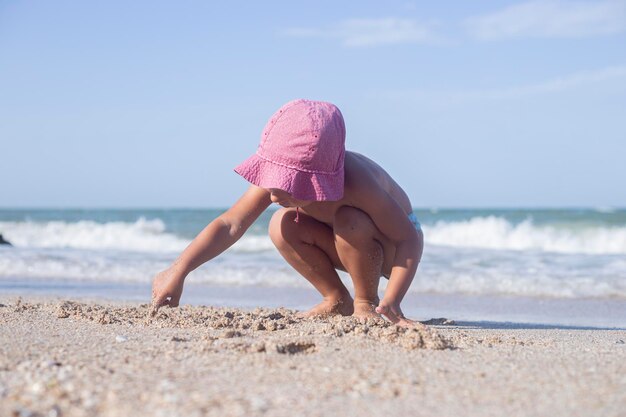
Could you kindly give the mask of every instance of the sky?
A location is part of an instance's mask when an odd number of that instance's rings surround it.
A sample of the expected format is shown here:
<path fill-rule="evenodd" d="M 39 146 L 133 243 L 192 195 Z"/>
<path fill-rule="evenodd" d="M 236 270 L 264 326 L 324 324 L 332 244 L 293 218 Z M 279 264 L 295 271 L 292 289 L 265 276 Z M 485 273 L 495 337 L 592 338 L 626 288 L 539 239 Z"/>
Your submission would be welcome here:
<path fill-rule="evenodd" d="M 407 192 L 414 207 L 626 207 L 626 0 L 616 1 L 321 1 L 311 2 L 277 1 L 53 1 L 0 1 L 0 207 L 228 207 L 248 186 L 232 169 L 255 151 L 263 127 L 273 112 L 290 99 L 303 98 L 334 102 L 342 111 L 347 127 L 346 149 L 363 153 L 383 166 Z"/>

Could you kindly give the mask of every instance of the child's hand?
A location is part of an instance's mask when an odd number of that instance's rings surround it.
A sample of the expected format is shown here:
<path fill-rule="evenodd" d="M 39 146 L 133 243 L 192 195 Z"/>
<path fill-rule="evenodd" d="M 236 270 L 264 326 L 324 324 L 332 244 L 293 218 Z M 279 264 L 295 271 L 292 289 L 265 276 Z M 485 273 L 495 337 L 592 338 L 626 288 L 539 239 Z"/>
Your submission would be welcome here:
<path fill-rule="evenodd" d="M 159 273 L 154 277 L 152 288 L 152 304 L 151 315 L 154 316 L 160 307 L 167 305 L 171 307 L 175 307 L 179 305 L 179 301 L 182 294 L 184 282 L 184 276 L 170 268 Z"/>
<path fill-rule="evenodd" d="M 401 310 L 399 303 L 393 303 L 386 301 L 383 299 L 375 309 L 376 313 L 380 314 L 382 315 L 393 323 L 400 326 L 407 327 L 411 327 L 416 325 L 416 322 L 412 320 L 405 318 Z"/>

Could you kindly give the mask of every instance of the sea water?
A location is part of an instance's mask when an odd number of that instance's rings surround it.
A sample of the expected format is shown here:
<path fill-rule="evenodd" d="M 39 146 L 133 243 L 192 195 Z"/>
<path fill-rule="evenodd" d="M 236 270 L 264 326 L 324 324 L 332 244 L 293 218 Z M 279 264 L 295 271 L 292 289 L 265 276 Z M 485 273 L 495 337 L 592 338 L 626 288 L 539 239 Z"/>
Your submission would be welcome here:
<path fill-rule="evenodd" d="M 579 300 L 606 305 L 626 306 L 626 209 L 416 209 L 415 213 L 422 224 L 425 237 L 424 255 L 417 274 L 407 297 L 442 297 L 448 300 L 490 299 L 499 302 L 512 297 L 518 300 Z M 42 293 L 61 286 L 66 291 L 124 299 L 124 288 L 147 289 L 155 273 L 166 268 L 203 228 L 225 210 L 218 209 L 0 209 L 0 232 L 13 246 L 0 245 L 0 293 Z M 266 234 L 272 210 L 267 210 L 235 245 L 218 257 L 195 270 L 188 279 L 200 293 L 220 293 L 237 304 L 237 293 L 293 294 L 308 293 L 311 285 L 284 262 Z M 626 317 L 616 317 L 611 323 L 626 323 Z M 349 287 L 350 277 L 342 273 L 341 277 Z M 381 292 L 386 287 L 384 278 L 381 282 Z"/>

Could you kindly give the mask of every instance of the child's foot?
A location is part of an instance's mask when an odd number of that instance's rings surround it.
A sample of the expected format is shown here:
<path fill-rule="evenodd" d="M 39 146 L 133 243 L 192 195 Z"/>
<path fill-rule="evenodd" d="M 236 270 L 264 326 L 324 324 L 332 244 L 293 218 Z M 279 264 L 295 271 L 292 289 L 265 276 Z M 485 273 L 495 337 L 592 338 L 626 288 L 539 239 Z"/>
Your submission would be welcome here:
<path fill-rule="evenodd" d="M 302 317 L 329 316 L 337 315 L 348 316 L 352 315 L 354 310 L 353 307 L 353 300 L 350 296 L 337 299 L 326 299 L 308 311 L 298 314 Z"/>
<path fill-rule="evenodd" d="M 375 312 L 375 310 L 378 304 L 378 300 L 371 300 L 373 301 L 365 300 L 354 300 L 354 313 L 351 315 L 354 317 L 367 319 L 374 318 L 381 318 L 381 315 Z"/>

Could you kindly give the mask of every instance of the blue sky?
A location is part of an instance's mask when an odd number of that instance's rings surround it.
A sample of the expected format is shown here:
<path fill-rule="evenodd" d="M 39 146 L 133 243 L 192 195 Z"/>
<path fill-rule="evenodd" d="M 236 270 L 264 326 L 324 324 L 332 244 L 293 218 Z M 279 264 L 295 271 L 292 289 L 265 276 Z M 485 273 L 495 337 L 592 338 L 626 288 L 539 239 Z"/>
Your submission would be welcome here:
<path fill-rule="evenodd" d="M 381 164 L 404 187 L 416 207 L 477 207 L 626 206 L 626 1 L 537 1 L 409 2 L 405 1 L 311 2 L 275 1 L 258 2 L 162 1 L 53 2 L 1 1 L 0 11 L 0 207 L 207 207 L 231 205 L 248 185 L 231 169 L 254 151 L 267 118 L 284 102 L 301 97 L 335 102 L 343 111 L 347 128 L 347 148 L 364 153 Z"/>

